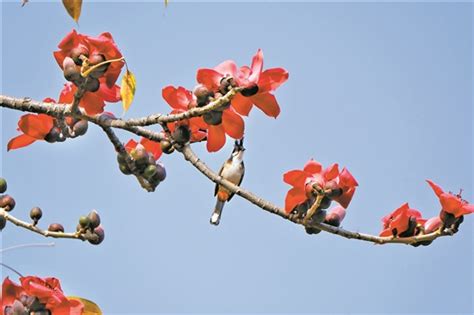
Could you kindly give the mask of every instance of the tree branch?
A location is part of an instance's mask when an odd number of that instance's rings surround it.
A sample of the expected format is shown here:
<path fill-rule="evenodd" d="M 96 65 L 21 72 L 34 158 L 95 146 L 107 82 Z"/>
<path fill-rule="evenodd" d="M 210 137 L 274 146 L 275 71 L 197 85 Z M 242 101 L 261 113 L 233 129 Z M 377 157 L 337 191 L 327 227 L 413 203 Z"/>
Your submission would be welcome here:
<path fill-rule="evenodd" d="M 2 216 L 8 221 L 9 221 L 17 226 L 28 230 L 41 235 L 45 237 L 59 238 L 68 239 L 76 239 L 84 241 L 88 240 L 95 241 L 98 239 L 98 236 L 93 234 L 88 231 L 84 233 L 78 233 L 80 232 L 72 233 L 54 232 L 46 230 L 41 229 L 33 224 L 18 219 L 7 212 L 4 208 L 0 208 L 0 216 Z"/>

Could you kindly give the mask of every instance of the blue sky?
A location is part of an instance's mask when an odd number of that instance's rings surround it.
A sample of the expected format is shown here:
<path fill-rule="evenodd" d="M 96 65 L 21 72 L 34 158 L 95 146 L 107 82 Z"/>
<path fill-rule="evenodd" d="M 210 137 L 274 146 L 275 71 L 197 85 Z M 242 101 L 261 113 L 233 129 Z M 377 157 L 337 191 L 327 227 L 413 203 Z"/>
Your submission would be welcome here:
<path fill-rule="evenodd" d="M 170 110 L 161 98 L 161 87 L 171 84 L 193 88 L 198 67 L 211 67 L 228 58 L 247 65 L 258 48 L 263 48 L 266 68 L 283 66 L 290 72 L 290 80 L 276 92 L 283 113 L 275 121 L 255 109 L 246 121 L 246 176 L 243 186 L 281 206 L 288 187 L 281 181 L 284 171 L 301 167 L 312 157 L 326 165 L 335 162 L 348 167 L 360 183 L 343 225 L 352 230 L 377 234 L 381 227 L 380 218 L 407 201 L 427 217 L 438 215 L 439 203 L 424 180 L 430 178 L 447 190 L 465 189 L 464 198 L 473 201 L 472 70 L 472 3 L 171 3 L 166 10 L 162 3 L 93 3 L 85 1 L 79 31 L 93 36 L 105 31 L 111 32 L 137 78 L 137 96 L 127 118 Z M 96 248 L 86 243 L 58 240 L 55 247 L 6 252 L 2 260 L 23 273 L 59 277 L 67 294 L 84 296 L 99 303 L 107 314 L 172 313 L 341 313 L 464 314 L 473 313 L 473 218 L 467 218 L 456 237 L 440 239 L 429 247 L 379 246 L 322 233 L 309 237 L 302 228 L 273 216 L 237 197 L 226 205 L 220 227 L 209 226 L 208 219 L 214 204 L 213 185 L 177 154 L 163 157 L 169 176 L 152 195 L 142 190 L 134 179 L 120 174 L 112 147 L 100 129 L 92 126 L 86 136 L 60 144 L 37 143 L 25 149 L 6 153 L 6 142 L 15 135 L 19 112 L 1 110 L 1 174 L 9 180 L 10 192 L 17 199 L 16 215 L 26 219 L 30 208 L 39 205 L 44 211 L 43 225 L 59 220 L 69 229 L 73 229 L 79 216 L 95 208 L 100 212 L 106 231 L 106 241 Z M 57 97 L 65 80 L 51 55 L 59 42 L 76 25 L 65 13 L 61 4 L 32 1 L 22 10 L 17 2 L 2 3 L 2 94 L 35 98 Z M 10 226 L 1 233 L 3 247 L 47 240 Z M 229 155 L 232 141 L 217 154 L 208 154 L 201 143 L 193 148 L 216 171 Z M 120 114 L 120 104 L 111 104 L 106 108 Z M 119 132 L 124 142 L 131 137 Z M 3 277 L 14 275 L 3 269 Z"/>

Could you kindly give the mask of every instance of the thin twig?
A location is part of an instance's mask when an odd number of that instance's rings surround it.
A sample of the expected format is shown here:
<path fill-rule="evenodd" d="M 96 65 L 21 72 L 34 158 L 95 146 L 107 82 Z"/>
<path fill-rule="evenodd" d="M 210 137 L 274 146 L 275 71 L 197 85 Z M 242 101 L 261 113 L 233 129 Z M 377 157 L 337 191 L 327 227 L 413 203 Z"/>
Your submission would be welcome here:
<path fill-rule="evenodd" d="M 8 251 L 24 248 L 43 247 L 51 247 L 55 246 L 55 243 L 53 242 L 51 243 L 45 243 L 47 244 L 41 243 L 24 244 L 8 247 L 9 248 L 0 249 L 0 253 L 2 253 L 2 254 Z"/>

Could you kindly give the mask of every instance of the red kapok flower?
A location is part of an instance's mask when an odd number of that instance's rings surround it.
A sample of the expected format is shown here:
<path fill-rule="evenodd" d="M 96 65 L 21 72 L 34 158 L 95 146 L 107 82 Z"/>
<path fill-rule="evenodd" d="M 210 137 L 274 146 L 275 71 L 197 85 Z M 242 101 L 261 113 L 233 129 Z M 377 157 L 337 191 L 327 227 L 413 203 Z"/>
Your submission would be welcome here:
<path fill-rule="evenodd" d="M 162 153 L 162 151 L 160 143 L 158 142 L 153 141 L 146 138 L 141 138 L 140 143 L 137 143 L 136 141 L 132 139 L 128 141 L 125 145 L 125 148 L 128 153 L 131 153 L 132 150 L 136 148 L 138 144 L 141 144 L 149 154 L 152 154 L 155 160 L 157 160 L 161 157 Z"/>
<path fill-rule="evenodd" d="M 120 91 L 120 87 L 117 85 L 113 85 L 110 89 L 106 84 L 102 84 L 105 78 L 100 78 L 99 81 L 101 82 L 99 90 L 95 92 L 86 92 L 83 96 L 78 106 L 84 108 L 87 114 L 92 115 L 98 114 L 104 112 L 105 102 L 111 102 L 113 103 L 121 101 Z M 75 85 L 69 82 L 64 85 L 59 98 L 59 103 L 72 103 L 74 99 L 74 95 L 77 89 Z"/>
<path fill-rule="evenodd" d="M 21 116 L 21 117 L 18 123 L 18 130 L 24 133 L 10 140 L 7 146 L 7 151 L 11 150 L 16 149 L 27 146 L 33 143 L 38 140 L 43 140 L 49 132 L 50 132 L 54 125 L 54 118 L 48 115 L 44 114 L 28 114 Z"/>
<path fill-rule="evenodd" d="M 72 30 L 58 45 L 59 50 L 54 52 L 54 56 L 59 66 L 63 69 L 63 62 L 66 57 L 77 58 L 76 54 L 80 52 L 90 58 L 95 55 L 103 56 L 107 60 L 117 59 L 122 58 L 122 54 L 118 49 L 110 33 L 102 33 L 97 37 L 93 37 L 77 33 L 76 30 Z M 124 63 L 123 61 L 119 61 L 110 63 L 104 75 L 106 84 L 110 88 L 112 88 L 117 80 Z"/>
<path fill-rule="evenodd" d="M 171 113 L 174 114 L 185 112 L 191 108 L 196 107 L 196 102 L 191 92 L 183 87 L 176 88 L 172 86 L 168 86 L 162 89 L 162 96 L 164 99 L 173 109 Z M 178 122 L 169 123 L 168 127 L 172 133 L 178 124 L 183 124 L 188 126 L 191 132 L 191 142 L 197 142 L 203 140 L 206 136 L 206 132 L 208 125 L 204 121 L 202 117 L 194 117 L 189 119 Z"/>
<path fill-rule="evenodd" d="M 31 276 L 26 277 L 21 277 L 20 280 L 21 286 L 14 283 L 7 278 L 4 281 L 2 285 L 2 314 L 5 310 L 5 308 L 14 304 L 15 300 L 19 300 L 22 296 L 35 297 L 50 311 L 52 315 L 81 315 L 85 306 L 80 301 L 73 299 L 68 299 L 64 294 L 62 290 L 58 279 L 54 278 L 42 278 Z"/>
<path fill-rule="evenodd" d="M 384 237 L 389 236 L 399 236 L 404 237 L 413 236 L 415 233 L 417 224 L 424 224 L 427 220 L 422 219 L 422 215 L 419 211 L 410 208 L 408 203 L 405 203 L 390 214 L 382 218 L 383 229 L 380 235 Z"/>
<path fill-rule="evenodd" d="M 241 115 L 247 116 L 251 110 L 253 105 L 257 106 L 260 109 L 268 116 L 276 118 L 280 112 L 280 108 L 275 97 L 271 92 L 275 90 L 288 79 L 289 74 L 284 68 L 274 68 L 268 69 L 262 72 L 263 66 L 263 53 L 260 48 L 252 60 L 251 67 L 245 66 L 238 69 L 235 63 L 231 60 L 223 62 L 213 69 L 199 69 L 197 75 L 197 81 L 211 90 L 217 90 L 223 77 L 228 76 L 232 76 L 238 85 L 247 89 L 234 97 L 231 103 L 233 108 Z"/>
<path fill-rule="evenodd" d="M 181 123 L 187 124 L 191 131 L 191 141 L 201 141 L 206 135 L 205 131 L 207 130 L 207 150 L 210 152 L 215 152 L 219 150 L 225 145 L 226 139 L 226 134 L 235 139 L 242 139 L 244 132 L 244 122 L 241 116 L 236 113 L 231 107 L 230 107 L 222 111 L 222 123 L 215 125 L 209 125 L 205 123 L 202 117 L 195 117 L 187 120 Z M 173 109 L 172 113 L 180 113 L 196 106 L 196 100 L 191 92 L 182 87 L 174 88 L 176 87 L 168 86 L 163 89 L 162 93 L 163 97 Z M 173 131 L 177 123 L 171 123 L 169 126 L 170 130 Z"/>
<path fill-rule="evenodd" d="M 339 203 L 342 207 L 347 208 L 352 198 L 355 191 L 355 187 L 359 184 L 345 167 L 342 172 L 339 173 L 338 164 L 334 164 L 324 169 L 320 163 L 311 159 L 305 165 L 303 170 L 292 170 L 285 173 L 283 177 L 284 182 L 289 184 L 294 187 L 288 191 L 285 201 L 285 209 L 288 213 L 292 211 L 294 207 L 306 201 L 314 188 L 315 186 L 322 192 L 328 191 L 329 197 Z M 337 192 L 333 197 L 332 192 Z"/>
<path fill-rule="evenodd" d="M 427 180 L 428 183 L 438 197 L 442 207 L 442 210 L 455 216 L 455 218 L 459 218 L 459 217 L 467 214 L 474 213 L 474 205 L 469 203 L 461 198 L 460 194 L 456 195 L 449 193 L 444 192 L 442 188 L 430 180 Z"/>

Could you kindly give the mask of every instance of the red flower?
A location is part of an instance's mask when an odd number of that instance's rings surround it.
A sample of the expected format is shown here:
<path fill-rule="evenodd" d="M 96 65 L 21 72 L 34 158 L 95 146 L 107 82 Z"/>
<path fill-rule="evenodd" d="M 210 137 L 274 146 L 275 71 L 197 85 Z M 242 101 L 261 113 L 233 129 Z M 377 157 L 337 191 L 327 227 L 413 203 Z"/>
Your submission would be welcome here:
<path fill-rule="evenodd" d="M 412 236 L 415 234 L 416 226 L 418 224 L 424 224 L 427 220 L 422 219 L 422 215 L 419 211 L 410 208 L 408 203 L 405 203 L 397 209 L 390 214 L 382 218 L 383 229 L 380 235 L 384 237 L 389 236 L 399 236 L 403 237 Z"/>
<path fill-rule="evenodd" d="M 66 57 L 77 58 L 74 54 L 79 51 L 90 58 L 95 55 L 102 55 L 107 60 L 117 59 L 122 58 L 122 55 L 118 49 L 110 33 L 102 33 L 97 37 L 93 37 L 77 33 L 74 29 L 57 45 L 60 50 L 54 52 L 54 56 L 59 66 L 63 69 L 63 62 Z M 106 84 L 110 88 L 112 88 L 117 80 L 124 63 L 123 61 L 110 63 L 104 75 Z"/>
<path fill-rule="evenodd" d="M 453 215 L 457 218 L 467 214 L 474 213 L 474 205 L 469 203 L 461 198 L 460 194 L 456 195 L 449 193 L 444 192 L 442 188 L 430 180 L 427 180 L 428 183 L 438 197 L 442 207 L 442 210 Z"/>
<path fill-rule="evenodd" d="M 84 307 L 80 301 L 76 300 L 69 300 L 64 294 L 62 290 L 58 279 L 52 278 L 43 278 L 29 276 L 27 277 L 21 277 L 20 280 L 21 286 L 14 283 L 7 278 L 4 281 L 2 287 L 2 311 L 4 311 L 6 306 L 12 306 L 15 301 L 20 299 L 24 295 L 38 298 L 40 303 L 44 304 L 46 309 L 50 310 L 52 315 L 81 315 Z"/>
<path fill-rule="evenodd" d="M 292 211 L 294 207 L 306 201 L 314 188 L 316 186 L 320 192 L 328 192 L 330 198 L 339 203 L 342 207 L 347 208 L 355 191 L 355 187 L 359 185 L 356 180 L 346 168 L 339 173 L 338 164 L 334 164 L 323 170 L 322 164 L 310 159 L 306 164 L 303 170 L 294 170 L 286 172 L 283 177 L 283 181 L 293 186 L 288 192 L 285 201 L 285 209 L 288 213 Z"/>
<path fill-rule="evenodd" d="M 157 160 L 161 157 L 162 153 L 162 151 L 160 143 L 145 138 L 141 138 L 140 143 L 145 149 L 148 153 L 153 155 L 154 159 Z M 125 148 L 128 153 L 129 153 L 134 149 L 136 148 L 138 144 L 135 140 L 131 139 L 126 143 Z"/>
<path fill-rule="evenodd" d="M 18 130 L 24 133 L 10 140 L 7 146 L 7 151 L 11 150 L 16 149 L 27 146 L 33 143 L 38 140 L 43 140 L 49 132 L 50 132 L 54 125 L 54 118 L 45 114 L 28 114 L 21 116 L 21 117 L 18 123 Z"/>
<path fill-rule="evenodd" d="M 191 92 L 183 87 L 176 88 L 172 86 L 168 86 L 162 89 L 162 96 L 165 100 L 173 109 L 171 113 L 176 114 L 184 112 L 191 108 L 196 107 L 196 102 Z M 183 124 L 188 126 L 191 132 L 191 142 L 197 142 L 203 140 L 206 136 L 206 132 L 208 125 L 204 121 L 202 117 L 194 117 L 189 119 L 178 122 L 169 123 L 168 127 L 172 133 L 178 124 Z"/>
<path fill-rule="evenodd" d="M 235 139 L 242 139 L 244 132 L 244 122 L 241 116 L 239 115 L 230 107 L 222 111 L 222 123 L 215 125 L 209 125 L 205 123 L 202 117 L 195 117 L 181 123 L 187 124 L 191 131 L 191 141 L 201 141 L 206 135 L 205 131 L 207 130 L 207 150 L 210 152 L 215 152 L 219 150 L 225 145 L 226 139 L 226 134 Z M 176 87 L 168 86 L 162 90 L 162 96 L 173 109 L 172 113 L 180 113 L 196 106 L 196 101 L 191 92 L 182 87 L 174 88 Z M 169 126 L 170 130 L 173 131 L 177 123 L 171 123 Z"/>
<path fill-rule="evenodd" d="M 83 96 L 78 106 L 84 108 L 87 114 L 92 115 L 98 114 L 104 112 L 105 102 L 111 102 L 113 103 L 121 101 L 120 90 L 120 86 L 115 85 L 110 88 L 106 85 L 102 84 L 106 78 L 100 78 L 99 81 L 101 82 L 99 90 L 96 92 L 86 92 Z M 73 84 L 69 82 L 65 84 L 64 83 L 64 87 L 60 94 L 59 103 L 65 103 L 69 104 L 73 102 L 75 93 L 78 88 Z"/>
<path fill-rule="evenodd" d="M 233 108 L 241 115 L 247 116 L 251 110 L 253 105 L 257 106 L 260 109 L 267 115 L 271 117 L 277 117 L 281 110 L 275 97 L 271 92 L 275 90 L 288 79 L 289 75 L 285 69 L 281 68 L 276 68 L 268 69 L 262 72 L 263 66 L 263 52 L 259 49 L 253 58 L 251 67 L 245 66 L 238 69 L 234 61 L 228 60 L 220 64 L 213 69 L 199 69 L 197 75 L 197 81 L 205 86 L 210 90 L 214 91 L 218 89 L 222 78 L 226 76 L 231 76 L 239 86 L 247 88 L 247 91 L 244 90 L 241 94 L 237 94 L 233 99 L 231 103 Z"/>

